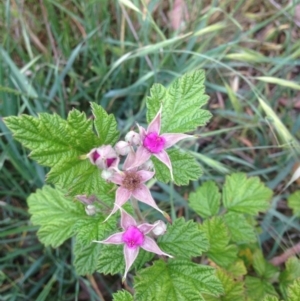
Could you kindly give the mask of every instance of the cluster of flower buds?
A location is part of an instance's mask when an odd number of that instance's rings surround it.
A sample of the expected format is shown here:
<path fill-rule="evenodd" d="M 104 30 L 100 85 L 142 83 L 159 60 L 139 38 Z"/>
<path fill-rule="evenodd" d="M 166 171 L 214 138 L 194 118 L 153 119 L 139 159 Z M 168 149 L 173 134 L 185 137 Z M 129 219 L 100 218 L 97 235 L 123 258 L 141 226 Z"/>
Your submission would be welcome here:
<path fill-rule="evenodd" d="M 119 141 L 114 148 L 110 145 L 104 145 L 100 147 L 92 149 L 87 156 L 92 164 L 96 165 L 102 172 L 101 176 L 106 180 L 115 183 L 118 187 L 116 191 L 115 201 L 113 209 L 105 221 L 120 208 L 121 210 L 121 225 L 124 231 L 113 235 L 103 241 L 94 241 L 105 244 L 124 244 L 124 252 L 126 264 L 125 277 L 129 269 L 137 256 L 140 247 L 148 251 L 161 255 L 172 256 L 161 251 L 153 239 L 144 235 L 152 231 L 153 235 L 162 235 L 166 230 L 166 225 L 161 220 L 152 225 L 148 224 L 137 225 L 135 220 L 121 208 L 130 198 L 134 198 L 139 201 L 147 204 L 163 214 L 170 221 L 169 215 L 158 207 L 145 183 L 153 177 L 155 173 L 151 157 L 154 156 L 169 168 L 173 180 L 173 172 L 170 159 L 166 150 L 182 139 L 189 138 L 193 136 L 179 133 L 168 133 L 160 134 L 161 128 L 161 108 L 155 117 L 146 129 L 138 125 L 139 133 L 132 131 L 128 132 L 124 141 Z M 123 164 L 122 170 L 119 170 L 120 156 L 127 156 Z M 86 209 L 87 214 L 93 214 L 92 208 L 87 208 L 93 204 L 87 204 Z"/>

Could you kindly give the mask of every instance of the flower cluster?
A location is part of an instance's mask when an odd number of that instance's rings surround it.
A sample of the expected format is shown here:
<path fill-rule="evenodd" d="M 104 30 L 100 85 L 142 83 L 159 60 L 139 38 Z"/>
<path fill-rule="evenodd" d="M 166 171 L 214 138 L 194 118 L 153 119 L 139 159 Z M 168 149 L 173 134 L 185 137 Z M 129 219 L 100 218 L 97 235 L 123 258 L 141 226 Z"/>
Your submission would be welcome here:
<path fill-rule="evenodd" d="M 161 220 L 152 225 L 144 223 L 140 225 L 127 213 L 121 208 L 129 199 L 133 198 L 139 201 L 147 204 L 163 214 L 168 219 L 170 219 L 167 213 L 164 212 L 158 207 L 145 183 L 155 176 L 155 172 L 150 158 L 154 156 L 169 168 L 173 180 L 172 164 L 166 150 L 182 139 L 191 137 L 190 135 L 175 133 L 165 133 L 161 134 L 161 115 L 162 109 L 160 109 L 155 117 L 150 123 L 147 129 L 138 125 L 139 133 L 131 131 L 125 136 L 125 141 L 119 141 L 114 148 L 110 145 L 104 145 L 100 147 L 92 149 L 87 156 L 91 162 L 102 170 L 101 176 L 106 180 L 114 183 L 118 186 L 116 193 L 114 206 L 111 212 L 108 216 L 105 221 L 120 208 L 121 210 L 121 226 L 124 231 L 113 235 L 102 241 L 94 241 L 105 244 L 124 244 L 124 254 L 126 263 L 125 278 L 128 271 L 138 254 L 140 247 L 148 251 L 161 255 L 172 256 L 163 252 L 157 245 L 153 239 L 145 235 L 152 231 L 153 234 L 158 235 L 164 233 L 166 229 L 165 225 Z M 121 161 L 120 156 L 127 156 L 124 161 L 122 169 L 118 169 Z M 91 207 L 91 204 L 81 196 L 77 198 Z M 87 208 L 87 214 L 94 213 L 91 208 Z"/>

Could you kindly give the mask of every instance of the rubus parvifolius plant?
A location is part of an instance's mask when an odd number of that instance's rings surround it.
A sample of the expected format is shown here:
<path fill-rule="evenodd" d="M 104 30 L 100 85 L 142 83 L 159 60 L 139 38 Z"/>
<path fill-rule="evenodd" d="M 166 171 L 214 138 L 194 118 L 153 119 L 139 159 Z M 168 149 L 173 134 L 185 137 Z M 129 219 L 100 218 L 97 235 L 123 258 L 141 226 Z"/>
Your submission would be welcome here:
<path fill-rule="evenodd" d="M 202 223 L 180 217 L 172 221 L 168 213 L 169 206 L 159 207 L 150 191 L 152 178 L 165 183 L 172 181 L 177 185 L 187 185 L 189 181 L 198 179 L 202 172 L 198 163 L 186 149 L 179 149 L 178 142 L 195 139 L 192 132 L 210 120 L 211 112 L 200 108 L 209 101 L 204 89 L 204 71 L 200 70 L 185 75 L 173 82 L 167 89 L 155 83 L 147 100 L 147 126 L 137 125 L 136 129 L 127 133 L 124 140 L 120 140 L 116 119 L 95 103 L 91 103 L 93 118 L 89 119 L 85 114 L 73 108 L 66 121 L 55 114 L 40 113 L 38 117 L 25 115 L 5 118 L 6 125 L 23 145 L 31 150 L 30 156 L 42 165 L 50 167 L 46 185 L 29 196 L 28 203 L 32 223 L 40 226 L 37 237 L 47 246 L 57 247 L 73 236 L 74 265 L 79 276 L 97 272 L 108 274 L 122 274 L 122 280 L 133 285 L 133 294 L 123 290 L 113 294 L 114 301 L 171 301 L 226 300 L 230 301 L 275 300 L 280 296 L 287 300 L 300 300 L 298 292 L 300 272 L 300 261 L 293 257 L 282 274 L 264 258 L 257 242 L 258 233 L 255 218 L 258 213 L 267 210 L 272 193 L 258 178 L 248 178 L 242 173 L 235 173 L 227 177 L 221 194 L 216 183 L 209 181 L 204 183 L 189 195 L 189 206 L 197 214 Z M 140 202 L 144 204 L 147 211 L 140 211 Z"/>

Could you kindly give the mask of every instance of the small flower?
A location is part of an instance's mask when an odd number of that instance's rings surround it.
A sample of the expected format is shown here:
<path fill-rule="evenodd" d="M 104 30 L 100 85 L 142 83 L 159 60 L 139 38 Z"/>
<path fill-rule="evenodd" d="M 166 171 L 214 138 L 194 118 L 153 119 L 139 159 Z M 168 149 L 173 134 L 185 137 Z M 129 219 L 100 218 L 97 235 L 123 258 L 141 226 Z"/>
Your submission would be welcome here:
<path fill-rule="evenodd" d="M 172 258 L 174 257 L 162 251 L 154 240 L 146 235 L 155 228 L 158 224 L 151 224 L 145 223 L 138 225 L 137 224 L 134 218 L 123 210 L 121 210 L 121 226 L 123 231 L 112 235 L 106 239 L 102 241 L 93 241 L 93 242 L 105 244 L 124 244 L 124 249 L 123 249 L 125 260 L 125 264 L 126 266 L 124 275 L 123 280 L 124 281 L 130 268 L 137 257 L 139 252 L 139 249 L 142 248 L 147 251 L 160 255 L 164 255 Z"/>
<path fill-rule="evenodd" d="M 123 165 L 124 171 L 117 170 L 112 176 L 109 180 L 119 186 L 116 191 L 116 197 L 114 207 L 112 211 L 105 221 L 113 214 L 127 201 L 132 197 L 142 202 L 147 204 L 160 212 L 167 218 L 170 218 L 166 213 L 159 209 L 154 200 L 148 188 L 144 183 L 149 180 L 154 176 L 154 172 L 144 170 L 130 169 L 132 163 L 135 159 L 135 154 L 132 150 L 128 155 Z"/>
<path fill-rule="evenodd" d="M 153 155 L 168 167 L 170 171 L 173 180 L 173 174 L 171 162 L 169 156 L 165 150 L 169 148 L 179 141 L 183 139 L 193 137 L 189 135 L 177 133 L 165 133 L 160 135 L 161 121 L 161 108 L 155 117 L 148 126 L 147 131 L 143 127 L 137 126 L 139 127 L 141 143 L 136 152 L 136 160 L 131 167 L 133 168 L 141 165 L 149 159 Z"/>
<path fill-rule="evenodd" d="M 97 165 L 100 169 L 107 169 L 117 167 L 119 160 L 118 156 L 114 149 L 113 149 L 111 145 L 103 145 L 103 146 L 96 148 L 92 149 L 87 156 L 90 160 L 90 161 L 93 165 Z"/>

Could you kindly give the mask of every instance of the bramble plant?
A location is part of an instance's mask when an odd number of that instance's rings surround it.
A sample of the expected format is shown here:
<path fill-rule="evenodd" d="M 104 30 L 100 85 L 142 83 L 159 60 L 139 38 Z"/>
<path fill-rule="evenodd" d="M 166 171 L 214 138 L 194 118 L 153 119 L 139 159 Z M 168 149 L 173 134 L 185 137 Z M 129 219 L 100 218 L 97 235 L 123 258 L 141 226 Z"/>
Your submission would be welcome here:
<path fill-rule="evenodd" d="M 74 237 L 73 251 L 75 256 L 74 263 L 77 274 L 84 275 L 95 273 L 114 274 L 121 273 L 124 281 L 135 288 L 130 292 L 122 290 L 113 294 L 114 301 L 173 301 L 224 300 L 228 301 L 253 300 L 275 301 L 281 299 L 292 301 L 300 300 L 300 261 L 292 257 L 286 264 L 286 269 L 282 272 L 265 260 L 258 242 L 259 229 L 256 220 L 257 213 L 267 211 L 273 192 L 256 177 L 249 178 L 243 173 L 237 173 L 227 176 L 221 193 L 217 184 L 212 181 L 205 182 L 188 196 L 189 207 L 198 215 L 197 222 L 182 217 L 171 220 L 168 205 L 162 210 L 151 195 L 152 177 L 164 183 L 173 182 L 177 185 L 185 185 L 201 176 L 201 167 L 188 150 L 180 148 L 177 144 L 184 139 L 192 140 L 198 138 L 191 133 L 208 122 L 212 116 L 209 111 L 201 109 L 208 101 L 204 86 L 204 70 L 199 70 L 179 78 L 168 88 L 155 83 L 147 100 L 147 127 L 137 125 L 137 131 L 129 131 L 124 140 L 119 140 L 119 131 L 114 116 L 107 114 L 103 108 L 95 103 L 91 103 L 93 118 L 89 120 L 85 114 L 73 108 L 66 121 L 55 114 L 40 113 L 38 117 L 25 115 L 5 118 L 5 122 L 18 141 L 31 150 L 30 156 L 42 165 L 51 167 L 46 179 L 49 184 L 29 196 L 28 201 L 32 224 L 40 226 L 37 237 L 47 246 L 58 247 L 68 239 Z M 148 205 L 147 210 L 141 211 L 138 201 Z"/>

